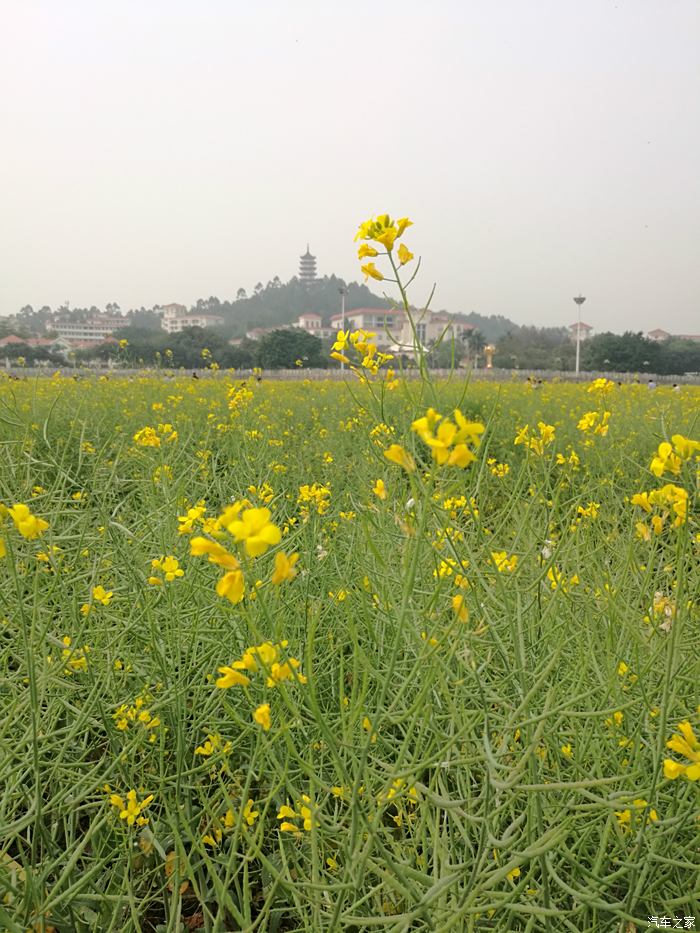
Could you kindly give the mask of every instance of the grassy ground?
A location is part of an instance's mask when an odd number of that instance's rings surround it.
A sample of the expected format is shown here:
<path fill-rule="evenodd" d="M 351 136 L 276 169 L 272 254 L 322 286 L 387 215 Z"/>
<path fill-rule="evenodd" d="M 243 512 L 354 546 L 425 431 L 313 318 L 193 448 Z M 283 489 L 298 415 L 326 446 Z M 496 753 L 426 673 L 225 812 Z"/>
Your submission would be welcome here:
<path fill-rule="evenodd" d="M 210 381 L 160 377 L 0 382 L 0 501 L 4 502 L 0 570 L 0 927 L 9 931 L 449 930 L 552 931 L 643 930 L 651 916 L 700 917 L 698 782 L 672 772 L 693 759 L 665 744 L 686 720 L 698 730 L 699 569 L 696 452 L 649 472 L 659 444 L 678 434 L 697 438 L 700 391 L 564 385 L 403 384 L 373 393 L 353 383 L 241 383 L 223 372 Z M 486 428 L 469 466 L 439 465 L 411 423 L 432 406 L 447 417 L 455 407 Z M 271 512 L 261 536 L 225 508 L 243 500 Z M 668 485 L 689 493 L 685 522 L 680 492 L 633 505 L 632 496 Z M 383 454 L 399 444 L 417 468 L 407 470 Z M 248 683 L 217 687 L 226 666 Z M 586 412 L 599 412 L 586 431 L 578 426 Z"/>

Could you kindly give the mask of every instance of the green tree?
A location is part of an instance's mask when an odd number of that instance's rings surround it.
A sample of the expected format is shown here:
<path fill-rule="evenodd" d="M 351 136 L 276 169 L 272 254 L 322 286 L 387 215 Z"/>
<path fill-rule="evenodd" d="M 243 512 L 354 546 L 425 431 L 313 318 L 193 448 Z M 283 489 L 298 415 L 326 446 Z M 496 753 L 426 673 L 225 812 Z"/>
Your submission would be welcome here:
<path fill-rule="evenodd" d="M 297 360 L 302 360 L 305 367 L 313 367 L 326 366 L 321 354 L 322 344 L 320 339 L 300 329 L 276 329 L 262 337 L 258 344 L 256 357 L 258 365 L 268 369 L 285 368 L 294 368 Z"/>
<path fill-rule="evenodd" d="M 587 339 L 582 346 L 582 366 L 584 370 L 658 373 L 663 351 L 661 345 L 647 338 L 641 333 L 626 332 L 621 335 L 606 332 Z"/>

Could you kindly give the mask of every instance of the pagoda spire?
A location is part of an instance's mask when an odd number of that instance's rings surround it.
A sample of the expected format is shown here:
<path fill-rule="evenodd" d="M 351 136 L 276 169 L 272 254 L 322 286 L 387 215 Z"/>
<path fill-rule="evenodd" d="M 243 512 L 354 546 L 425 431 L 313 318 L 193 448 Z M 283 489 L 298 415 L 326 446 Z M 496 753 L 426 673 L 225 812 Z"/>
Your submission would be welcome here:
<path fill-rule="evenodd" d="M 305 283 L 309 283 L 316 280 L 316 257 L 311 254 L 310 251 L 308 241 L 307 244 L 307 249 L 305 254 L 300 257 L 299 268 L 299 280 Z"/>

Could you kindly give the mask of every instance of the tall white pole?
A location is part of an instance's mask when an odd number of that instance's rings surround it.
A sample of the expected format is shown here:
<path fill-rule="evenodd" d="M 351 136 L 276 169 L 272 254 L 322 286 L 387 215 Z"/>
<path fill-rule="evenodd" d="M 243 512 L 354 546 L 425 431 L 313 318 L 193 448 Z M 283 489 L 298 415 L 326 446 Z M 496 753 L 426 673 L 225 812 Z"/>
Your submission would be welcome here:
<path fill-rule="evenodd" d="M 580 346 L 581 324 L 581 305 L 585 302 L 586 298 L 582 294 L 573 299 L 577 305 L 578 309 L 578 316 L 576 336 L 576 354 L 575 371 L 577 375 L 580 373 Z"/>
<path fill-rule="evenodd" d="M 575 371 L 577 375 L 580 373 L 580 337 L 581 315 L 581 306 L 582 305 L 578 304 L 578 321 L 577 325 L 576 346 L 576 356 Z"/>
<path fill-rule="evenodd" d="M 344 333 L 345 329 L 345 306 L 346 288 L 342 286 L 339 290 L 341 295 L 341 329 Z M 345 370 L 345 364 L 341 360 L 341 371 Z"/>

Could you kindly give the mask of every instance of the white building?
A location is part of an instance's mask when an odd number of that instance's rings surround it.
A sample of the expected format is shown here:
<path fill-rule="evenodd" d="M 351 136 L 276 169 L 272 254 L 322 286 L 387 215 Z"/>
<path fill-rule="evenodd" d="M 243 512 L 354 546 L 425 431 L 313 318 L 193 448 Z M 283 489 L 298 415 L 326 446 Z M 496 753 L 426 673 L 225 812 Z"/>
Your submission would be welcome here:
<path fill-rule="evenodd" d="M 385 351 L 401 340 L 401 336 L 408 322 L 404 311 L 397 309 L 361 308 L 346 311 L 344 317 L 346 329 L 356 330 L 360 329 L 376 334 L 372 341 L 380 350 Z M 330 318 L 331 330 L 333 334 L 342 328 L 342 315 L 338 313 Z"/>
<path fill-rule="evenodd" d="M 330 326 L 324 324 L 322 316 L 314 312 L 304 312 L 299 317 L 293 326 L 303 330 L 312 335 L 321 338 L 328 338 L 334 333 Z"/>
<path fill-rule="evenodd" d="M 373 341 L 380 350 L 388 350 L 395 353 L 411 353 L 414 348 L 414 335 L 409 318 L 403 309 L 360 308 L 345 313 L 345 324 L 346 328 L 367 330 L 375 334 Z M 412 315 L 415 328 L 415 335 L 422 347 L 427 348 L 440 339 L 451 341 L 453 337 L 468 343 L 469 336 L 475 328 L 462 315 L 437 312 L 413 310 Z M 333 333 L 341 329 L 342 318 L 338 313 L 330 318 Z"/>
<path fill-rule="evenodd" d="M 225 322 L 221 316 L 197 313 L 188 313 L 185 306 L 174 303 L 160 307 L 163 314 L 160 327 L 168 333 L 178 333 L 187 328 L 194 327 L 206 328 L 219 326 Z"/>
<path fill-rule="evenodd" d="M 127 318 L 104 315 L 100 315 L 88 319 L 82 322 L 57 320 L 48 326 L 61 338 L 66 340 L 98 343 L 118 330 L 127 326 L 129 322 Z"/>

